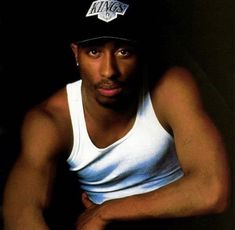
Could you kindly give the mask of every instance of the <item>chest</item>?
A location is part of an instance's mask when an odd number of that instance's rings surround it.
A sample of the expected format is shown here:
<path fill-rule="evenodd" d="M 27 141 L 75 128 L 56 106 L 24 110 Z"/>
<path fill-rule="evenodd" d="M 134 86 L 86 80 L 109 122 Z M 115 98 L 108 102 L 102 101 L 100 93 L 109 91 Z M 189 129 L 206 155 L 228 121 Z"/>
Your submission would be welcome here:
<path fill-rule="evenodd" d="M 86 129 L 88 136 L 93 144 L 98 148 L 105 148 L 111 145 L 121 139 L 125 137 L 131 131 L 134 126 L 135 122 L 135 118 L 130 119 L 129 121 L 119 122 L 112 123 L 108 122 L 104 124 L 100 124 L 88 118 L 86 120 Z"/>
<path fill-rule="evenodd" d="M 93 181 L 102 181 L 108 179 L 110 177 L 115 180 L 115 178 L 124 179 L 127 174 L 135 176 L 148 175 L 157 171 L 161 172 L 170 162 L 175 161 L 175 157 L 174 144 L 170 138 L 161 131 L 157 134 L 156 130 L 142 124 L 143 125 L 136 125 L 124 136 L 105 148 L 97 148 L 89 139 L 82 142 L 82 144 L 79 149 L 79 158 L 77 167 L 80 179 L 92 182 Z"/>

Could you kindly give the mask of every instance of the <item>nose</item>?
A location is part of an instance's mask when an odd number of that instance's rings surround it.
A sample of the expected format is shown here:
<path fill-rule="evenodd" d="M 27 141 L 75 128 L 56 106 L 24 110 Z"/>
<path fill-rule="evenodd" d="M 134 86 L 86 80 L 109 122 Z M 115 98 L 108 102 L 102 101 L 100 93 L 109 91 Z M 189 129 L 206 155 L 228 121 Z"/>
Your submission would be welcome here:
<path fill-rule="evenodd" d="M 104 78 L 109 78 L 109 79 L 117 77 L 118 73 L 118 67 L 117 62 L 114 55 L 112 53 L 108 52 L 103 56 L 101 64 L 101 76 Z"/>

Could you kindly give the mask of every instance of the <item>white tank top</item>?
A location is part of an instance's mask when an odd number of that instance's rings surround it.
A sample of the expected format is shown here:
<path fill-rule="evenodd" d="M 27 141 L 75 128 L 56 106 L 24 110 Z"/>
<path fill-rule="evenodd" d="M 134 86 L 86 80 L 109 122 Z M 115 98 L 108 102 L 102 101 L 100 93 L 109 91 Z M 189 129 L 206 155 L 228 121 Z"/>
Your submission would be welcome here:
<path fill-rule="evenodd" d="M 134 125 L 128 133 L 120 139 L 105 148 L 99 148 L 94 145 L 89 137 L 85 122 L 81 92 L 81 80 L 71 83 L 67 85 L 67 91 L 69 107 L 73 130 L 73 146 L 72 151 L 67 160 L 71 170 L 76 172 L 81 185 L 81 189 L 87 192 L 90 199 L 96 204 L 100 204 L 107 200 L 125 197 L 136 194 L 140 194 L 152 191 L 168 184 L 182 177 L 183 173 L 180 166 L 177 158 L 173 139 L 160 124 L 153 109 L 149 92 L 140 101 Z"/>

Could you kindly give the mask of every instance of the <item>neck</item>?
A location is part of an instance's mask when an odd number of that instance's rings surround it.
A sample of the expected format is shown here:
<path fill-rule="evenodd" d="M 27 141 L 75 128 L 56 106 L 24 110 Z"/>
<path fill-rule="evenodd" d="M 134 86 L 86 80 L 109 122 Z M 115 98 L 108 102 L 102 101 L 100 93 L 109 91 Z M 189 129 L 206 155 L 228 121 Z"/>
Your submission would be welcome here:
<path fill-rule="evenodd" d="M 134 118 L 135 118 L 138 106 L 139 96 L 132 95 L 132 97 L 127 100 L 123 101 L 123 103 L 113 105 L 105 106 L 97 102 L 93 97 L 89 97 L 86 93 L 85 90 L 82 90 L 83 104 L 84 108 L 85 116 L 97 121 L 101 124 L 107 125 L 112 124 L 123 122 L 125 123 L 126 122 Z"/>

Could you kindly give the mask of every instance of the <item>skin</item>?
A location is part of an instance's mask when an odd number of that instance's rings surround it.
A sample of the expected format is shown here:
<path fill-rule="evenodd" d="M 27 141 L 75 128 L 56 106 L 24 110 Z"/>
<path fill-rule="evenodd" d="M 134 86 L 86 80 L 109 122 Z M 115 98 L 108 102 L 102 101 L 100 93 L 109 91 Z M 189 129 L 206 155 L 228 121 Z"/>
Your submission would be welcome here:
<path fill-rule="evenodd" d="M 221 135 L 211 119 L 204 110 L 198 87 L 191 73 L 186 69 L 179 67 L 173 67 L 164 73 L 159 81 L 151 82 L 151 98 L 156 115 L 163 127 L 174 136 L 178 158 L 185 174 L 183 178 L 157 190 L 147 193 L 114 200 L 107 201 L 100 205 L 93 204 L 84 191 L 81 198 L 85 208 L 84 212 L 78 217 L 76 228 L 80 230 L 102 230 L 109 223 L 115 220 L 137 220 L 149 218 L 162 218 L 181 217 L 210 214 L 223 212 L 229 204 L 230 192 L 230 178 L 229 165 L 226 152 Z M 56 172 L 58 158 L 61 152 L 70 151 L 72 147 L 72 132 L 65 89 L 62 89 L 50 98 L 27 113 L 22 129 L 22 148 L 21 153 L 9 177 L 5 192 L 4 207 L 4 217 L 6 229 L 25 229 L 48 229 L 41 213 L 48 206 L 50 199 L 50 193 Z M 79 64 L 82 80 L 82 92 L 86 124 L 91 139 L 97 147 L 105 147 L 122 137 L 130 130 L 133 125 L 137 108 L 137 99 L 140 76 L 138 76 L 140 63 L 137 52 L 127 43 L 120 43 L 112 41 L 95 44 L 90 47 L 76 44 L 71 45 L 76 60 Z M 131 100 L 124 100 L 128 96 Z M 65 134 L 62 140 L 61 133 Z M 105 133 L 107 138 L 103 139 Z"/>

